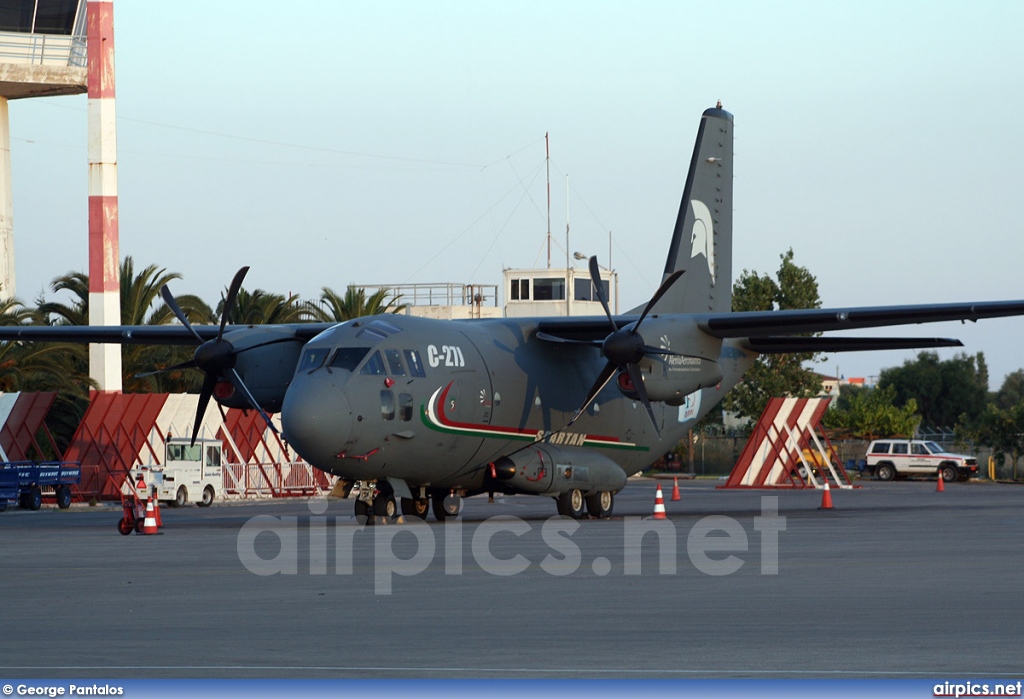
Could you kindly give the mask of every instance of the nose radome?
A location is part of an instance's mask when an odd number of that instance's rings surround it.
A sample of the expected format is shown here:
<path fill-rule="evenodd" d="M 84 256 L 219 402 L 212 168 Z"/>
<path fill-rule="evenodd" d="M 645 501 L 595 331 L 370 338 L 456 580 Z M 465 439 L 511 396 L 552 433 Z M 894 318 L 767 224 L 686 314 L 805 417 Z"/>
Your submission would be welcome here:
<path fill-rule="evenodd" d="M 282 406 L 281 415 L 283 436 L 299 455 L 315 466 L 326 466 L 333 462 L 335 455 L 342 450 L 351 435 L 353 423 L 351 405 L 343 391 L 330 380 L 314 375 L 295 379 L 288 389 Z"/>

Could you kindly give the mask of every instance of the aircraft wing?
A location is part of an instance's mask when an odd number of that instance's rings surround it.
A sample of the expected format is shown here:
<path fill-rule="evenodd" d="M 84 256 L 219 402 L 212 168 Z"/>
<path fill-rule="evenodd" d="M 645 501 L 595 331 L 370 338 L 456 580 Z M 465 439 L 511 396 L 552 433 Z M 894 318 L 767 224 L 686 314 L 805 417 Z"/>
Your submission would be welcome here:
<path fill-rule="evenodd" d="M 794 310 L 700 315 L 694 318 L 701 330 L 715 337 L 726 338 L 760 337 L 809 333 L 960 320 L 961 321 L 1024 315 L 1024 300 L 973 303 L 939 304 Z"/>
<path fill-rule="evenodd" d="M 163 325 L 121 326 L 58 326 L 34 325 L 0 326 L 0 341 L 67 342 L 109 344 L 141 344 L 196 345 L 196 339 L 188 329 L 178 324 Z M 267 326 L 261 327 L 287 328 L 293 331 L 296 337 L 306 340 L 311 339 L 321 332 L 332 327 L 338 323 L 299 323 L 294 324 Z M 220 326 L 192 326 L 204 340 L 216 339 Z M 228 325 L 224 331 L 228 332 L 247 327 L 239 325 Z"/>
<path fill-rule="evenodd" d="M 958 340 L 947 338 L 820 337 L 814 333 L 961 320 L 962 321 L 1024 315 L 1024 300 L 990 302 L 766 311 L 692 315 L 698 328 L 709 335 L 722 339 L 744 339 L 747 347 L 761 353 L 813 352 L 831 352 L 952 347 L 963 346 Z M 550 341 L 600 343 L 610 332 L 609 319 L 600 317 L 579 317 L 575 318 L 552 318 L 540 320 L 537 325 L 538 337 Z M 638 315 L 612 317 L 617 329 L 639 320 Z"/>

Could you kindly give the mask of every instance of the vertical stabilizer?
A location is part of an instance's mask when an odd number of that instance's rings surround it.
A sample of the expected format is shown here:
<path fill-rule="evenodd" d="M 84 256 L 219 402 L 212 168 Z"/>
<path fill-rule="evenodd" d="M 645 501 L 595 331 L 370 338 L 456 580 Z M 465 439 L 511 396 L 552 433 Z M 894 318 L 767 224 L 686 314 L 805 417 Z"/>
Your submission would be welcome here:
<path fill-rule="evenodd" d="M 663 279 L 679 269 L 686 272 L 659 302 L 655 311 L 661 313 L 692 313 L 729 312 L 731 308 L 732 262 L 733 115 L 717 107 L 705 110 L 701 120 L 668 256 Z"/>

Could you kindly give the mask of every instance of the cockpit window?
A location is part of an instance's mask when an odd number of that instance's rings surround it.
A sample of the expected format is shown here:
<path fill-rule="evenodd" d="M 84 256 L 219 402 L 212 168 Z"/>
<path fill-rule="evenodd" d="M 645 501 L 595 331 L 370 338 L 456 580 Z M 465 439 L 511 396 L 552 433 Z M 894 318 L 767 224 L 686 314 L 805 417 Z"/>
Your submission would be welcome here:
<path fill-rule="evenodd" d="M 336 352 L 330 364 L 331 367 L 349 371 L 353 371 L 366 355 L 369 351 L 369 347 L 341 347 Z"/>
<path fill-rule="evenodd" d="M 400 350 L 394 349 L 387 349 L 385 352 L 385 356 L 390 374 L 393 376 L 405 376 L 405 371 L 402 364 Z"/>
<path fill-rule="evenodd" d="M 315 348 L 304 351 L 297 371 L 306 371 L 315 369 L 322 366 L 329 352 L 329 348 Z"/>
<path fill-rule="evenodd" d="M 386 374 L 385 366 L 379 351 L 375 351 L 366 362 L 359 373 L 362 375 L 382 375 Z"/>
<path fill-rule="evenodd" d="M 356 334 L 357 337 L 363 338 L 367 337 L 373 340 L 382 340 L 388 337 L 387 333 L 381 330 L 376 328 L 371 325 L 364 326 L 359 329 Z"/>
<path fill-rule="evenodd" d="M 409 370 L 412 376 L 421 378 L 426 376 L 421 359 L 417 350 L 405 350 L 404 353 Z"/>

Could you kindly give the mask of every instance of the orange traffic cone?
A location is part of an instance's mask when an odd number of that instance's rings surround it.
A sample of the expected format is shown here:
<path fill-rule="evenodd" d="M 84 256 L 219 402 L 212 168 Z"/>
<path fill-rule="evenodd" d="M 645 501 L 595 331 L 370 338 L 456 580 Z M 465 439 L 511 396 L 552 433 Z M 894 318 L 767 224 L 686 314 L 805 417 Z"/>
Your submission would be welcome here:
<path fill-rule="evenodd" d="M 824 484 L 824 489 L 822 501 L 821 505 L 818 509 L 833 509 L 833 505 L 830 491 L 830 487 L 827 479 L 825 479 Z"/>
<path fill-rule="evenodd" d="M 152 503 L 153 501 L 154 517 L 157 528 L 161 528 L 163 527 L 158 498 L 154 497 L 153 496 Z"/>
<path fill-rule="evenodd" d="M 674 482 L 672 494 L 671 501 L 679 501 L 681 500 L 679 488 L 678 483 L 678 479 L 674 477 Z"/>
<path fill-rule="evenodd" d="M 667 519 L 662 491 L 659 483 L 657 487 L 655 504 L 654 508 L 653 519 Z"/>
<path fill-rule="evenodd" d="M 936 492 L 944 492 L 944 480 L 941 469 L 938 473 L 938 478 Z"/>
<path fill-rule="evenodd" d="M 145 518 L 143 523 L 142 534 L 148 535 L 157 534 L 157 526 L 154 513 L 152 498 L 149 498 L 147 502 Z"/>

